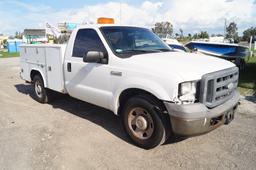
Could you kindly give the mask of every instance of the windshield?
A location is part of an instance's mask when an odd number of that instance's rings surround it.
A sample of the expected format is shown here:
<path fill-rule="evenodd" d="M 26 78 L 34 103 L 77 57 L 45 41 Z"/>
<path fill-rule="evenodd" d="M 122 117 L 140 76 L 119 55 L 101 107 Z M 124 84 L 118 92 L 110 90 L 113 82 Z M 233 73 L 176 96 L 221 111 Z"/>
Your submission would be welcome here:
<path fill-rule="evenodd" d="M 113 52 L 119 56 L 119 57 L 123 57 L 134 55 L 136 54 L 147 53 L 162 52 L 171 51 L 171 48 L 167 45 L 156 35 L 151 31 L 147 29 L 143 28 L 131 27 L 120 27 L 114 26 L 112 27 L 102 27 L 101 30 L 109 45 Z"/>

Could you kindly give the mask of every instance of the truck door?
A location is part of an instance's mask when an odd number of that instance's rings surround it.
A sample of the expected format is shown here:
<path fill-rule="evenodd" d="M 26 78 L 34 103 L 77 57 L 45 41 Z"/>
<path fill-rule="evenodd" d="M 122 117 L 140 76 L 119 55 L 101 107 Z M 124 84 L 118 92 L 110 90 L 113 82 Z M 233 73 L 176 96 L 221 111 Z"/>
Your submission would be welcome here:
<path fill-rule="evenodd" d="M 65 83 L 67 91 L 71 96 L 87 102 L 89 103 L 96 104 L 102 107 L 109 108 L 109 102 L 112 96 L 110 88 L 110 66 L 106 63 L 87 63 L 83 62 L 83 56 L 89 51 L 100 51 L 106 54 L 107 52 L 96 30 L 92 29 L 81 29 L 77 32 L 73 48 L 72 55 L 67 57 L 64 64 L 65 74 Z"/>

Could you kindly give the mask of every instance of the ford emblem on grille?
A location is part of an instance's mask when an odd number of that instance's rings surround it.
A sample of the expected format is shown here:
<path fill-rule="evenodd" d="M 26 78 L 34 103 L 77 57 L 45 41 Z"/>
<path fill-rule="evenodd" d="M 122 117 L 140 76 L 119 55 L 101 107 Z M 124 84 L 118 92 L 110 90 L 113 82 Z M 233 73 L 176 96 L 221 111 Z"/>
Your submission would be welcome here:
<path fill-rule="evenodd" d="M 234 86 L 234 84 L 233 83 L 229 83 L 227 87 L 228 87 L 229 90 L 232 90 Z"/>

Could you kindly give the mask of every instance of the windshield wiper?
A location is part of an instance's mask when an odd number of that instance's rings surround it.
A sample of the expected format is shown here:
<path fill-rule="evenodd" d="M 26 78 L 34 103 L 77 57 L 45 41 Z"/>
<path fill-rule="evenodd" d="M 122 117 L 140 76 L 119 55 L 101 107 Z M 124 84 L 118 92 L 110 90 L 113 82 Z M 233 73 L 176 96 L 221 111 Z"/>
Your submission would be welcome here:
<path fill-rule="evenodd" d="M 124 53 L 136 52 L 145 53 L 158 52 L 162 51 L 157 49 L 155 50 L 156 49 L 152 50 L 146 50 L 138 49 L 134 49 L 132 50 L 122 50 L 124 51 L 120 52 L 121 54 Z"/>
<path fill-rule="evenodd" d="M 166 49 L 162 48 L 164 49 L 155 49 L 160 51 L 162 52 L 164 52 L 173 51 L 170 49 Z"/>

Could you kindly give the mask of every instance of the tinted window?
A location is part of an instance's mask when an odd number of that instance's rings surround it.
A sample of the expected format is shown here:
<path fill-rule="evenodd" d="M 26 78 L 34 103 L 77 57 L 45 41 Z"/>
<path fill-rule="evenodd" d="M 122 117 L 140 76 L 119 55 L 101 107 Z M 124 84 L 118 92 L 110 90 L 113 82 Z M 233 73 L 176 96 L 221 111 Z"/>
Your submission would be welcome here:
<path fill-rule="evenodd" d="M 102 27 L 101 30 L 110 47 L 114 53 L 121 57 L 126 57 L 128 53 L 128 55 L 132 55 L 144 53 L 148 53 L 161 52 L 171 51 L 171 49 L 156 35 L 151 31 L 147 29 L 134 27 L 120 27 L 116 26 L 114 27 Z"/>
<path fill-rule="evenodd" d="M 76 57 L 82 57 L 89 51 L 101 51 L 105 53 L 106 53 L 106 50 L 98 35 L 96 31 L 92 29 L 83 29 L 79 30 L 76 36 L 75 43 L 74 42 L 73 56 Z"/>

